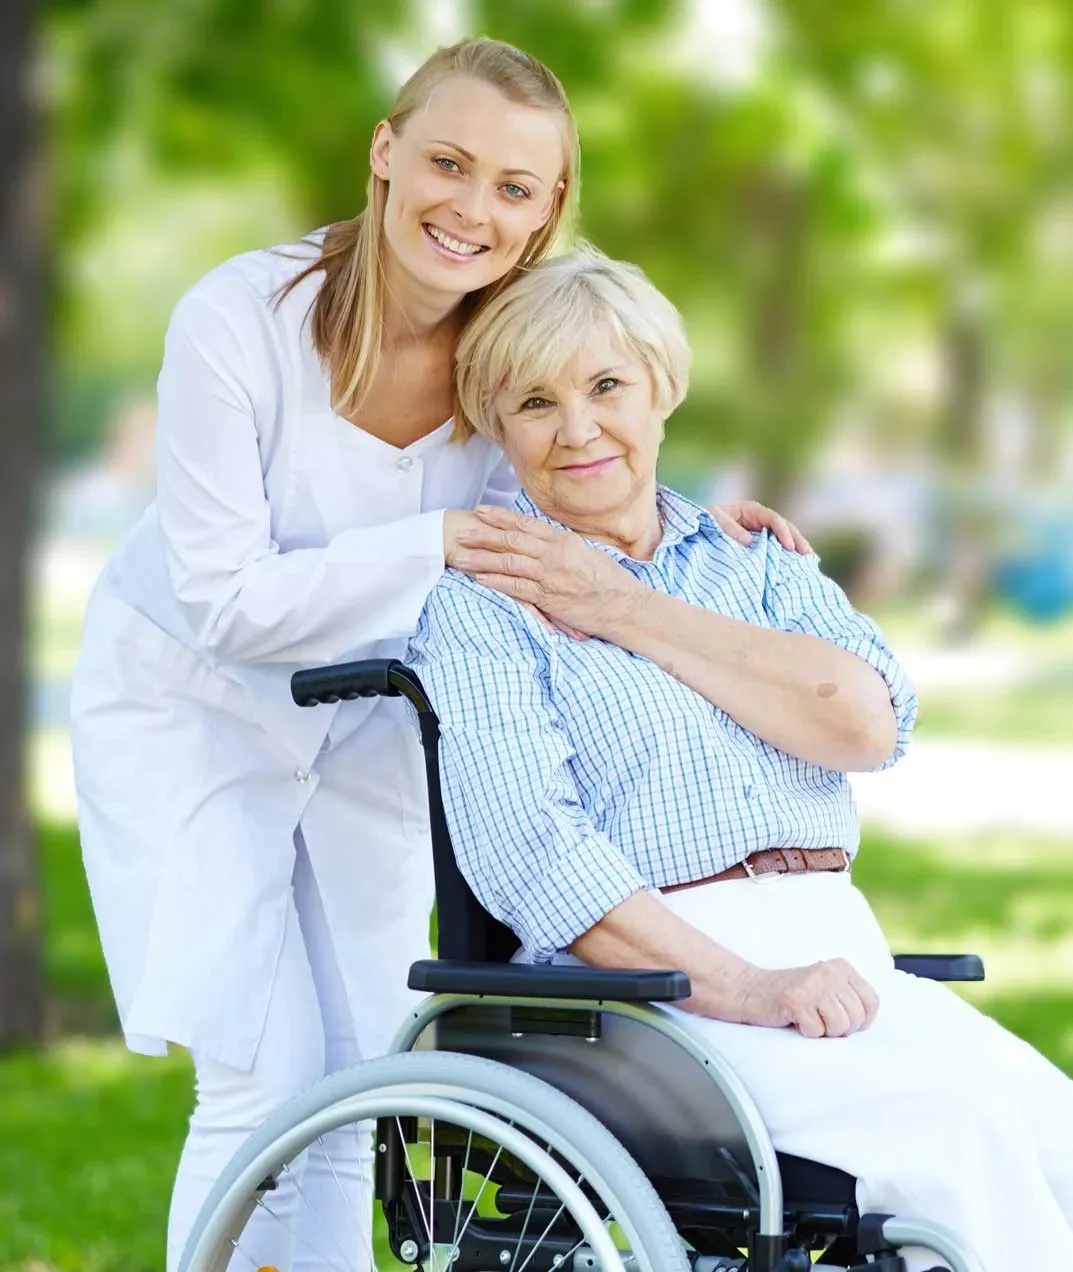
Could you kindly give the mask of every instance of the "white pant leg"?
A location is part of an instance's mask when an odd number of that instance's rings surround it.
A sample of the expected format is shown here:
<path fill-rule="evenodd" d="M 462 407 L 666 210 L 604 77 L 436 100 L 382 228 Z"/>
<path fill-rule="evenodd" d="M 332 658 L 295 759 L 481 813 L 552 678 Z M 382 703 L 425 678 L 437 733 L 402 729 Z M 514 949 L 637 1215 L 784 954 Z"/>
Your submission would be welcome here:
<path fill-rule="evenodd" d="M 701 1033 L 729 1059 L 748 1086 L 778 1149 L 839 1167 L 857 1176 L 860 1208 L 941 1222 L 958 1231 L 989 1272 L 1031 1267 L 1034 1272 L 1060 1272 L 1073 1267 L 1073 1234 L 1044 1163 L 1057 1155 L 1059 1135 L 1044 1126 L 1049 1108 L 1056 1125 L 1067 1127 L 1073 1112 L 1069 1083 L 1044 1060 L 944 989 L 894 972 L 886 944 L 865 900 L 843 875 L 787 877 L 771 882 L 736 881 L 678 893 L 666 899 L 671 908 L 719 942 L 762 966 L 799 966 L 824 958 L 844 956 L 877 988 L 882 1006 L 872 1028 L 845 1039 L 805 1039 L 794 1031 L 738 1026 L 676 1012 L 682 1022 Z M 934 1256 L 907 1251 L 910 1272 L 933 1266 Z M 1042 1094 L 1028 1101 L 1013 1099 L 1012 1089 L 1035 1084 Z"/>
<path fill-rule="evenodd" d="M 248 1073 L 195 1055 L 197 1098 L 174 1189 L 169 1223 L 167 1268 L 174 1272 L 194 1219 L 216 1179 L 249 1134 L 290 1099 L 326 1074 L 360 1059 L 350 1011 L 306 853 L 298 835 L 293 895 L 264 1031 L 252 1069 Z M 362 1269 L 362 1254 L 371 1248 L 370 1146 L 359 1146 L 359 1132 L 353 1129 L 336 1131 L 280 1177 L 279 1185 L 250 1219 L 231 1264 L 232 1272 L 245 1272 L 260 1266 L 306 1272 L 333 1266 Z"/>
<path fill-rule="evenodd" d="M 328 1265 L 322 1255 L 335 1267 L 364 1272 L 372 1266 L 373 1123 L 343 1127 L 326 1135 L 309 1150 L 300 1185 L 302 1203 L 291 1272 L 324 1272 Z M 325 1051 L 324 1071 L 329 1074 L 359 1063 L 362 1057 L 342 970 L 338 965 L 315 876 L 304 848 L 300 846 L 295 873 L 295 895 L 307 952 L 313 972 L 323 1024 Z M 369 968 L 354 969 L 355 973 L 369 975 Z"/>
<path fill-rule="evenodd" d="M 324 1031 L 316 991 L 294 903 L 288 910 L 284 940 L 262 1037 L 252 1068 L 247 1072 L 195 1055 L 196 1101 L 174 1188 L 169 1219 L 167 1269 L 174 1272 L 195 1219 L 210 1189 L 249 1134 L 289 1099 L 324 1074 Z M 272 1209 L 284 1222 L 278 1223 L 260 1209 L 251 1219 L 231 1265 L 235 1272 L 245 1272 L 262 1265 L 287 1269 L 298 1198 L 294 1188 L 281 1187 L 271 1198 Z"/>

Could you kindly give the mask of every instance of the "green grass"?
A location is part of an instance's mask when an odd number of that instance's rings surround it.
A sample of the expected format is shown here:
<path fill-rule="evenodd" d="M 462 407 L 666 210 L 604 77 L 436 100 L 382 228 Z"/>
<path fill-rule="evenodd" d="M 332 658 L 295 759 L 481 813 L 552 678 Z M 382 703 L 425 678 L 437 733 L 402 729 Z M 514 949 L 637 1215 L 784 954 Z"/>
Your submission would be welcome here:
<path fill-rule="evenodd" d="M 922 693 L 916 736 L 996 742 L 1005 745 L 1073 746 L 1073 670 L 1072 666 L 1063 675 L 1055 674 L 1011 689 L 952 693 Z"/>
<path fill-rule="evenodd" d="M 81 870 L 75 833 L 70 828 L 49 826 L 41 833 L 46 900 L 51 1042 L 41 1054 L 8 1056 L 0 1067 L 0 1272 L 148 1272 L 161 1267 L 168 1198 L 192 1097 L 190 1066 L 181 1053 L 162 1061 L 129 1055 L 115 1036 L 114 1014 Z M 1073 940 L 1068 917 L 1073 911 L 1073 843 L 999 837 L 934 843 L 911 842 L 870 834 L 856 872 L 897 949 L 974 950 L 987 958 L 990 984 L 966 987 L 963 992 L 1073 1073 Z"/>

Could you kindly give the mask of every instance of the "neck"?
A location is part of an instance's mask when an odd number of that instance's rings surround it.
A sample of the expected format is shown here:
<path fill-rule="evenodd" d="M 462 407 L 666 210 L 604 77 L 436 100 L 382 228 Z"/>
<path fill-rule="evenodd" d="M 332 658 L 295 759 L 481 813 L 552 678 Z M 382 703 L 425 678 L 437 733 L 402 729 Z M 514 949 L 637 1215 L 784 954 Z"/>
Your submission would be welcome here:
<path fill-rule="evenodd" d="M 662 539 L 662 526 L 654 486 L 641 497 L 610 514 L 603 513 L 589 518 L 571 515 L 567 518 L 557 518 L 568 528 L 588 539 L 613 547 L 636 560 L 651 560 Z"/>
<path fill-rule="evenodd" d="M 443 337 L 455 338 L 462 323 L 462 297 L 422 287 L 418 281 L 399 268 L 389 256 L 385 263 L 385 298 L 383 332 L 384 348 L 396 348 L 423 343 Z"/>

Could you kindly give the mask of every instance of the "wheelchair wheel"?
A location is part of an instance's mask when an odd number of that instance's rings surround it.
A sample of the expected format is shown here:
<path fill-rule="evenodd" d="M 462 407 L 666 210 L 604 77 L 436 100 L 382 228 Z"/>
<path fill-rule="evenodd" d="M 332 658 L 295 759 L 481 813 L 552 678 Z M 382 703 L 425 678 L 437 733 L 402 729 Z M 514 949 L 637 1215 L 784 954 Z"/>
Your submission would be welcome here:
<path fill-rule="evenodd" d="M 654 1189 L 621 1144 L 585 1110 L 550 1085 L 507 1066 L 477 1057 L 433 1051 L 392 1055 L 331 1075 L 285 1106 L 252 1135 L 230 1163 L 203 1205 L 180 1261 L 180 1272 L 226 1272 L 236 1251 L 252 1270 L 268 1261 L 244 1248 L 244 1228 L 256 1209 L 273 1217 L 273 1195 L 289 1172 L 300 1172 L 311 1148 L 325 1152 L 346 1127 L 355 1139 L 374 1144 L 374 1171 L 355 1173 L 359 1185 L 348 1200 L 335 1165 L 328 1164 L 348 1214 L 347 1235 L 326 1231 L 321 1245 L 280 1218 L 281 1249 L 296 1239 L 331 1272 L 383 1272 L 403 1267 L 433 1272 L 688 1272 L 690 1265 L 681 1240 Z M 374 1251 L 368 1216 L 374 1210 L 387 1233 L 393 1258 Z"/>

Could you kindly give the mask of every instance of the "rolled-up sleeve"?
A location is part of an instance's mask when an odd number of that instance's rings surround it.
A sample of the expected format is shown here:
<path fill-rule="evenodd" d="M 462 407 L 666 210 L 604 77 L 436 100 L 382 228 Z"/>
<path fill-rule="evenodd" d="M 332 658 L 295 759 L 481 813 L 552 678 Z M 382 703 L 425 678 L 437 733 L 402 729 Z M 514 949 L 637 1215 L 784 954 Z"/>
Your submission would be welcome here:
<path fill-rule="evenodd" d="M 548 670 L 554 647 L 535 630 L 538 625 L 511 602 L 451 572 L 431 593 L 410 650 L 410 661 L 425 685 L 441 723 L 441 760 L 445 810 L 457 862 L 479 902 L 516 932 L 528 956 L 539 963 L 567 947 L 621 902 L 648 884 L 608 837 L 597 830 L 582 804 L 571 771 L 572 748 L 552 703 Z"/>
<path fill-rule="evenodd" d="M 897 725 L 897 742 L 892 756 L 873 770 L 879 771 L 893 765 L 905 754 L 917 716 L 918 702 L 912 683 L 884 640 L 877 625 L 868 617 L 856 611 L 841 588 L 821 572 L 818 557 L 814 554 L 804 556 L 784 549 L 768 535 L 765 544 L 768 557 L 764 604 L 766 613 L 779 630 L 807 634 L 825 639 L 868 663 L 886 682 Z"/>

